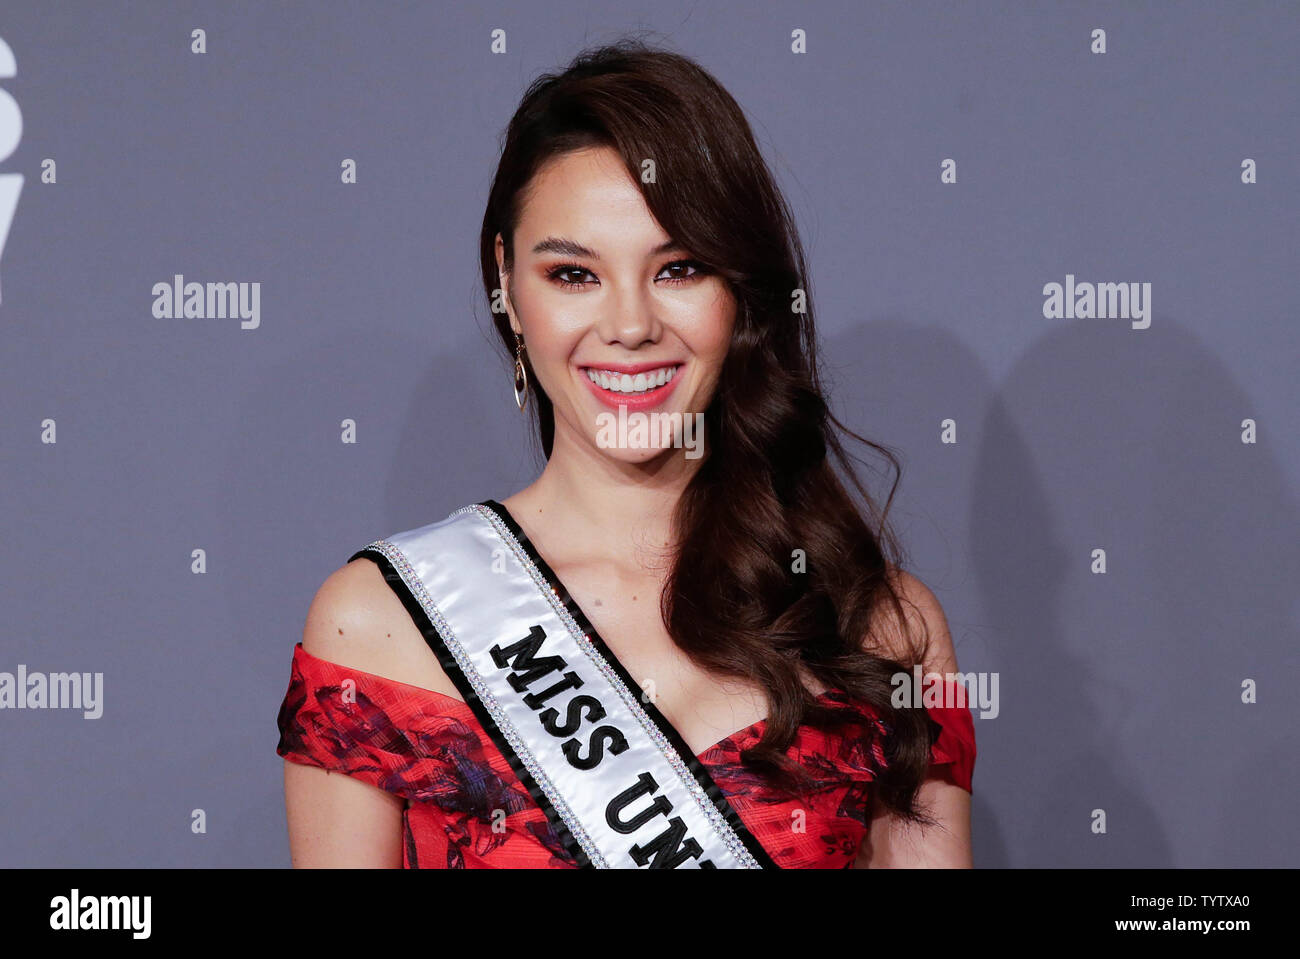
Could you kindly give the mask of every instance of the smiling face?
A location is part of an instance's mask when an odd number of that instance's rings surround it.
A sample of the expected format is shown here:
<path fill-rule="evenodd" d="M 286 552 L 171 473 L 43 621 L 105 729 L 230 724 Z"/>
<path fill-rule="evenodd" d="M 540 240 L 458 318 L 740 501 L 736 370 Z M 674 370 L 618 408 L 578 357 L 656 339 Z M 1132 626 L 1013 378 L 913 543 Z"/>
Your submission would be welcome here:
<path fill-rule="evenodd" d="M 660 436 L 646 449 L 601 442 L 601 414 L 618 414 L 621 405 L 630 413 L 702 413 L 712 397 L 731 336 L 736 304 L 725 282 L 676 245 L 657 223 L 615 151 L 603 146 L 566 154 L 546 164 L 532 180 L 514 237 L 514 271 L 502 277 L 511 327 L 522 336 L 532 371 L 555 408 L 555 449 L 576 442 L 626 463 L 642 463 L 667 454 Z M 498 233 L 495 249 L 499 271 L 504 263 L 504 243 Z"/>

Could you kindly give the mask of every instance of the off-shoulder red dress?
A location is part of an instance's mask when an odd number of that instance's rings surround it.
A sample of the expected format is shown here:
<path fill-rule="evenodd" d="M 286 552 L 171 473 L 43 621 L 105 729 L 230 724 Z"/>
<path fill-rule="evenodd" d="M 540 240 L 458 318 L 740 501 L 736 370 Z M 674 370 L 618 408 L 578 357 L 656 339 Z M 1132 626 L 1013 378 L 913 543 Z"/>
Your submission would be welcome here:
<path fill-rule="evenodd" d="M 330 662 L 308 653 L 299 642 L 294 649 L 288 690 L 279 711 L 279 755 L 289 761 L 339 771 L 404 799 L 404 868 L 576 868 L 576 863 L 555 836 L 546 817 L 467 704 L 453 697 Z M 761 738 L 764 721 L 732 734 L 697 756 L 748 829 L 778 866 L 785 868 L 850 868 L 867 830 L 870 784 L 886 762 L 881 748 L 886 729 L 873 709 L 831 689 L 819 701 L 851 712 L 855 720 L 832 733 L 808 726 L 800 730 L 788 754 L 816 777 L 814 787 L 803 798 L 783 794 L 741 764 L 738 754 Z M 976 753 L 973 719 L 968 706 L 926 708 L 941 729 L 930 750 L 935 773 L 969 791 Z"/>

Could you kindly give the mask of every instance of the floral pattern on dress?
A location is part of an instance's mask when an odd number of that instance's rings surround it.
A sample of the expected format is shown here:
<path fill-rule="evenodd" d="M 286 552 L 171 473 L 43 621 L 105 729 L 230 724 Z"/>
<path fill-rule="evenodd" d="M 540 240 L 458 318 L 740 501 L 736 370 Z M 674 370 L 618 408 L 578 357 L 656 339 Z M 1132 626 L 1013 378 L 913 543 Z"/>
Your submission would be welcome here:
<path fill-rule="evenodd" d="M 507 760 L 464 701 L 311 656 L 300 643 L 295 647 L 288 690 L 280 707 L 278 754 L 290 761 L 344 773 L 404 799 L 402 849 L 405 868 L 577 868 L 577 864 Z M 872 708 L 837 690 L 827 690 L 818 701 L 842 713 L 849 721 L 839 729 L 801 728 L 787 754 L 811 775 L 798 796 L 781 790 L 741 762 L 740 753 L 760 739 L 765 720 L 729 736 L 698 757 L 746 827 L 781 868 L 851 868 L 867 831 L 871 784 L 886 764 L 882 745 L 889 730 Z M 951 765 L 951 779 L 969 790 L 975 752 L 973 726 L 968 708 L 932 710 L 945 719 L 932 750 L 932 762 Z"/>

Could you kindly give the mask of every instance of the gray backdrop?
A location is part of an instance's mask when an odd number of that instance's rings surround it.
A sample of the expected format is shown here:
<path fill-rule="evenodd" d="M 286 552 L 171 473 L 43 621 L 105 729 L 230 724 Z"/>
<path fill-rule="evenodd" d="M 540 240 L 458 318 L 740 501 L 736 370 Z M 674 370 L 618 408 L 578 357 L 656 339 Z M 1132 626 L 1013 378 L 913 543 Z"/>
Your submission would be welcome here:
<path fill-rule="evenodd" d="M 5 3 L 0 30 L 18 69 L 0 80 L 0 197 L 23 179 L 0 259 L 4 536 L 0 670 L 103 672 L 103 714 L 94 720 L 73 709 L 0 709 L 0 864 L 11 866 L 287 866 L 288 855 L 275 718 L 310 599 L 324 578 L 362 544 L 522 487 L 538 470 L 481 302 L 475 244 L 501 132 L 530 79 L 638 26 L 712 70 L 744 107 L 800 221 L 836 408 L 853 428 L 898 450 L 906 466 L 895 513 L 918 574 L 946 608 L 962 668 L 1000 676 L 1000 715 L 978 719 L 972 831 L 976 866 L 1300 866 L 1295 820 L 1297 645 L 1297 149 L 1299 9 L 1295 3 L 656 3 L 241 3 Z M 1118 318 L 1044 318 L 1044 287 L 1065 280 L 1151 284 L 1149 328 Z M 260 284 L 260 325 L 244 330 L 238 318 L 156 318 L 153 287 L 185 281 Z M 507 53 L 490 53 L 492 30 L 506 31 Z M 341 183 L 341 163 L 352 158 L 359 182 Z M 806 30 L 807 53 L 791 52 L 793 30 Z M 340 442 L 345 419 L 357 422 L 357 443 Z M 191 52 L 194 29 L 206 31 L 206 53 Z M 1106 550 L 1106 573 L 1093 573 L 1093 550 Z"/>

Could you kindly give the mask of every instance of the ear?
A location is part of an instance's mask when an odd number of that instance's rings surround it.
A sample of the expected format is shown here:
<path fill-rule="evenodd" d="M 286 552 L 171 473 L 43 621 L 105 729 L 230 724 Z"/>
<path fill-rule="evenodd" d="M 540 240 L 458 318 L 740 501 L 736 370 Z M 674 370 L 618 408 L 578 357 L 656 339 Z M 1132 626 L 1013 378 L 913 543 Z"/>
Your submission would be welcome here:
<path fill-rule="evenodd" d="M 517 334 L 522 335 L 522 328 L 515 313 L 509 291 L 508 281 L 509 277 L 504 268 L 504 243 L 501 234 L 497 233 L 495 239 L 495 252 L 498 269 L 498 286 L 502 291 L 511 329 Z"/>

